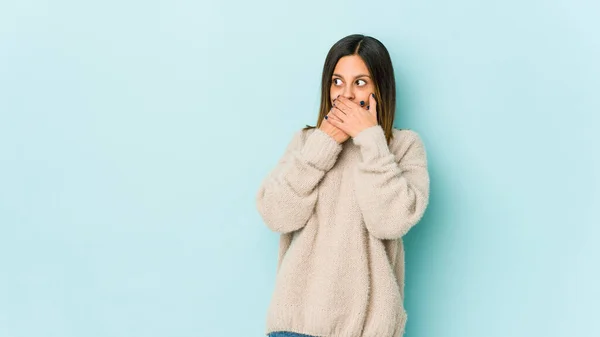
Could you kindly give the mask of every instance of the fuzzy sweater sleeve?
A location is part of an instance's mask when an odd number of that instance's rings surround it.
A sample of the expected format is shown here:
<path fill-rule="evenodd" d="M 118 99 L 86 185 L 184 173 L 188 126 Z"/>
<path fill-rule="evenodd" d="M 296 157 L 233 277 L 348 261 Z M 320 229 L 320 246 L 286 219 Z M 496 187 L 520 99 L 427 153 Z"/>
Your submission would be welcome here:
<path fill-rule="evenodd" d="M 257 208 L 265 223 L 271 230 L 281 233 L 286 233 L 300 229 L 305 225 L 313 212 L 317 198 L 317 186 L 324 176 L 334 165 L 341 150 L 342 146 L 330 136 L 321 130 L 317 128 L 312 130 L 301 130 L 296 133 L 287 147 L 285 152 L 274 169 L 269 173 L 260 186 L 256 198 Z"/>
<path fill-rule="evenodd" d="M 402 131 L 406 137 L 401 145 L 397 146 L 397 153 L 392 153 L 387 143 L 384 132 L 380 124 L 361 131 L 353 140 L 359 146 L 362 159 L 355 172 L 356 197 L 364 219 L 366 227 L 370 234 L 380 239 L 396 239 L 401 237 L 409 231 L 422 217 L 428 204 L 430 184 L 425 147 L 420 137 L 415 131 L 410 130 Z M 400 157 L 397 163 L 396 154 Z"/>

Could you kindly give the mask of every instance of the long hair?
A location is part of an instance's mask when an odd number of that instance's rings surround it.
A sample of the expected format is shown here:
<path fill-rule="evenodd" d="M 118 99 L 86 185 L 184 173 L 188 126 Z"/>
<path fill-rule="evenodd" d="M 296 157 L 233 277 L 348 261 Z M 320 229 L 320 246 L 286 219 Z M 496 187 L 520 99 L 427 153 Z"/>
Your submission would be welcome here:
<path fill-rule="evenodd" d="M 329 51 L 325 60 L 322 74 L 321 87 L 321 97 L 319 114 L 316 126 L 307 125 L 304 129 L 308 129 L 319 127 L 332 106 L 330 99 L 330 91 L 333 73 L 336 65 L 340 58 L 351 55 L 358 55 L 365 63 L 369 71 L 374 84 L 374 91 L 377 104 L 377 117 L 378 123 L 384 131 L 388 145 L 391 139 L 396 107 L 396 91 L 395 78 L 391 58 L 385 46 L 378 40 L 372 37 L 359 34 L 354 34 L 345 37 L 334 44 Z"/>

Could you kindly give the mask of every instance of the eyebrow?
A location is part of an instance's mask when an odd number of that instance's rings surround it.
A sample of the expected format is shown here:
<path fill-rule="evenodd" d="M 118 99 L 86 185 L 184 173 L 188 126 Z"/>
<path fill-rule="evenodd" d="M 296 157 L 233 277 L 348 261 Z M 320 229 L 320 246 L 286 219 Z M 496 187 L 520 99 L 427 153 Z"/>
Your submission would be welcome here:
<path fill-rule="evenodd" d="M 356 78 L 354 79 L 362 77 L 366 77 L 370 78 L 370 76 L 365 74 L 360 74 L 354 77 Z M 344 77 L 338 74 L 334 73 L 333 76 L 342 77 L 342 78 Z"/>

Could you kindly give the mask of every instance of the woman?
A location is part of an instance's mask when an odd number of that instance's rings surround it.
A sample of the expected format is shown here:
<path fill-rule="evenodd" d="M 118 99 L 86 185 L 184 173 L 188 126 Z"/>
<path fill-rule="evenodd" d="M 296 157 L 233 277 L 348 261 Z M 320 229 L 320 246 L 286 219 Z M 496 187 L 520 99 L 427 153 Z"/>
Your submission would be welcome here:
<path fill-rule="evenodd" d="M 404 334 L 407 314 L 404 308 L 404 252 L 402 236 L 423 217 L 429 198 L 429 179 L 425 147 L 416 131 L 393 129 L 396 95 L 394 74 L 390 56 L 382 43 L 374 38 L 362 35 L 350 35 L 335 43 L 327 55 L 323 69 L 320 111 L 316 127 L 309 126 L 296 132 L 279 162 L 262 183 L 257 194 L 257 208 L 267 226 L 280 234 L 280 246 L 275 287 L 267 313 L 266 332 L 269 337 L 398 337 Z"/>

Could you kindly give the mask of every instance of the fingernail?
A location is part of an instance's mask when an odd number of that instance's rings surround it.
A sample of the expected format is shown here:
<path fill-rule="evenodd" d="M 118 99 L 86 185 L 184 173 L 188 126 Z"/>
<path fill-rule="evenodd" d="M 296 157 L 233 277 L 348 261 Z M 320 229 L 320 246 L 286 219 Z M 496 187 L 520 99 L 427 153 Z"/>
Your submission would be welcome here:
<path fill-rule="evenodd" d="M 364 101 L 360 101 L 360 105 L 363 106 L 364 105 Z"/>
<path fill-rule="evenodd" d="M 371 94 L 374 99 L 375 97 L 374 93 L 373 92 L 372 94 Z"/>
<path fill-rule="evenodd" d="M 328 116 L 326 114 L 325 117 L 326 121 L 328 118 Z"/>
<path fill-rule="evenodd" d="M 369 107 L 371 106 L 367 106 L 367 110 L 369 110 Z"/>

